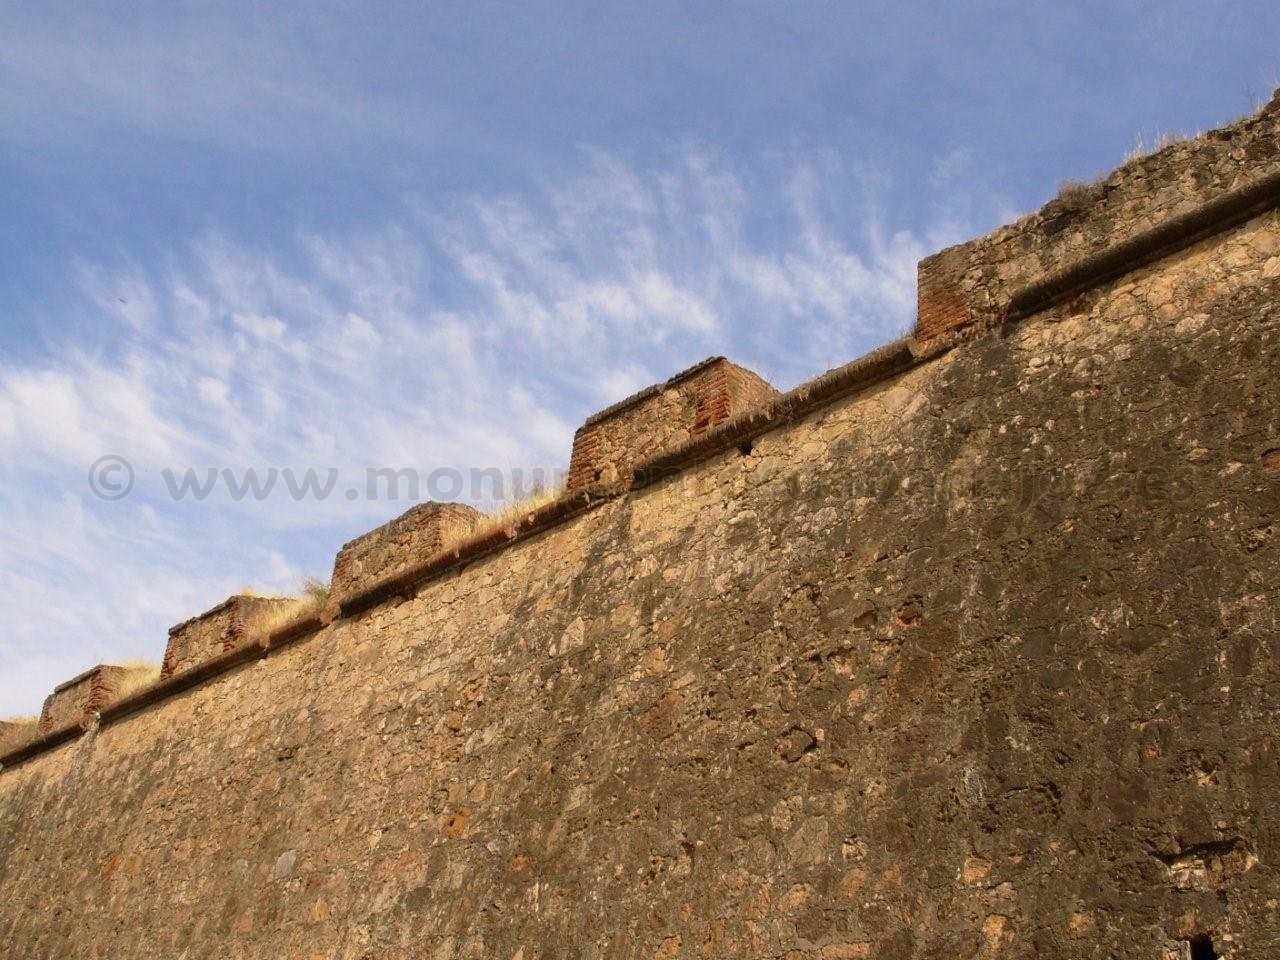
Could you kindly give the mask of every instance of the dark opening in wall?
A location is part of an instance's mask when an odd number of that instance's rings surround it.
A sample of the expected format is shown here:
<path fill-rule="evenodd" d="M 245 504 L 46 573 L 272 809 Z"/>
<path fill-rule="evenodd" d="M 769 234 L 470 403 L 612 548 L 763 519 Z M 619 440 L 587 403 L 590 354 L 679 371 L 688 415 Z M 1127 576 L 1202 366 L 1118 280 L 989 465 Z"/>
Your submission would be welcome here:
<path fill-rule="evenodd" d="M 746 441 L 739 445 L 738 449 L 742 455 L 750 455 L 753 449 L 753 445 L 751 441 Z"/>
<path fill-rule="evenodd" d="M 1190 939 L 1190 960 L 1218 960 L 1219 955 L 1216 951 L 1211 937 L 1207 934 L 1202 934 Z"/>

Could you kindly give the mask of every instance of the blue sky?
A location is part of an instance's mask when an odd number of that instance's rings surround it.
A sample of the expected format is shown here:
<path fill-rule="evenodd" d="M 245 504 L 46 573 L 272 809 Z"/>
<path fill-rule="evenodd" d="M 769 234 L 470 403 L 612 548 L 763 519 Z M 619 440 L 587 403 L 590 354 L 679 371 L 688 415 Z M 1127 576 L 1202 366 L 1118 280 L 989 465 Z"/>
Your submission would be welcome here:
<path fill-rule="evenodd" d="M 52 685 L 99 661 L 160 657 L 168 627 L 246 585 L 287 592 L 306 573 L 328 576 L 338 546 L 408 506 L 383 500 L 235 500 L 220 490 L 201 502 L 175 502 L 159 477 L 165 468 L 336 467 L 345 479 L 369 467 L 563 466 L 575 427 L 589 413 L 710 353 L 726 353 L 786 388 L 892 338 L 911 324 L 917 259 L 1041 205 L 1065 181 L 1113 168 L 1141 136 L 1208 129 L 1254 109 L 1280 81 L 1280 8 L 1273 3 L 914 3 L 556 4 L 95 4 L 0 4 L 0 697 L 0 715 L 35 712 Z M 104 453 L 128 458 L 137 478 L 129 497 L 108 503 L 90 493 L 86 471 Z"/>

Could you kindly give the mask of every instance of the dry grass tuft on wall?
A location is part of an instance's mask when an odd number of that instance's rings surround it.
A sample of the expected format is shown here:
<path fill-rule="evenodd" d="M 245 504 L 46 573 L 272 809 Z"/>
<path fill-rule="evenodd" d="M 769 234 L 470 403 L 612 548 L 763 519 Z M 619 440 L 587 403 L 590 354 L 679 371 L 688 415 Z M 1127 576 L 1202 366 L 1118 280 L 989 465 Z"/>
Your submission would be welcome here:
<path fill-rule="evenodd" d="M 1143 157 L 1160 151 L 1170 146 L 1191 139 L 1185 135 L 1175 131 L 1166 131 L 1158 133 L 1149 143 L 1144 134 L 1139 134 L 1134 145 L 1124 156 L 1124 162 L 1128 163 Z"/>
<path fill-rule="evenodd" d="M 258 615 L 247 626 L 248 635 L 256 638 L 267 635 L 285 625 L 301 618 L 317 615 L 324 609 L 329 597 L 329 586 L 315 577 L 308 576 L 303 578 L 299 587 L 300 597 L 288 598 L 290 602 L 280 604 Z M 263 596 L 255 593 L 250 595 Z"/>
<path fill-rule="evenodd" d="M 486 509 L 490 518 L 478 527 L 471 536 L 480 536 L 494 530 L 513 526 L 538 509 L 559 498 L 566 491 L 563 480 L 553 484 L 539 484 L 527 495 L 496 503 Z"/>
<path fill-rule="evenodd" d="M 119 699 L 130 695 L 157 682 L 160 676 L 161 664 L 147 660 L 130 660 L 116 664 L 129 671 L 115 693 L 115 698 Z"/>

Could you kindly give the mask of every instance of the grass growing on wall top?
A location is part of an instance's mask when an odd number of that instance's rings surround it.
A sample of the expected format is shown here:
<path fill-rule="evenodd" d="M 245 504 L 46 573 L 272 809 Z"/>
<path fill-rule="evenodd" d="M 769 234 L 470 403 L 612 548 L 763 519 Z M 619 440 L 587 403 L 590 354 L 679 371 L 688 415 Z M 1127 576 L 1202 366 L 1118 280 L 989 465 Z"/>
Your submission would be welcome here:
<path fill-rule="evenodd" d="M 303 578 L 299 590 L 301 596 L 288 599 L 292 601 L 261 613 L 248 625 L 249 634 L 254 637 L 264 636 L 285 625 L 303 617 L 318 615 L 324 609 L 329 597 L 329 586 L 317 578 L 309 576 Z"/>
<path fill-rule="evenodd" d="M 553 484 L 538 483 L 528 495 L 499 502 L 487 507 L 486 512 L 490 516 L 470 536 L 479 536 L 501 528 L 509 527 L 517 523 L 534 511 L 559 498 L 565 491 L 565 482 L 562 480 Z M 454 545 L 445 543 L 446 547 Z"/>
<path fill-rule="evenodd" d="M 125 668 L 128 672 L 115 692 L 115 699 L 123 698 L 155 683 L 159 678 L 161 670 L 161 664 L 148 660 L 130 660 L 115 665 Z"/>

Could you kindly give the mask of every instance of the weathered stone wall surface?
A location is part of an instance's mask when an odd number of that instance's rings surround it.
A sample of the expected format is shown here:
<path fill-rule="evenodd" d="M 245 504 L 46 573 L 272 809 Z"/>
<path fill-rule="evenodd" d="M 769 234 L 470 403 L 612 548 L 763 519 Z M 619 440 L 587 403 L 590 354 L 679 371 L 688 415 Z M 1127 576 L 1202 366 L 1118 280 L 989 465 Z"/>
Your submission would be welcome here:
<path fill-rule="evenodd" d="M 475 530 L 486 517 L 479 511 L 463 504 L 429 502 L 417 505 L 393 520 L 347 543 L 337 555 L 330 587 L 330 602 L 336 604 L 430 556 L 449 543 L 462 539 Z"/>
<path fill-rule="evenodd" d="M 702 362 L 666 381 L 648 388 L 589 419 L 575 434 L 567 484 L 573 490 L 599 481 L 614 482 L 626 473 L 628 467 L 649 455 L 671 448 L 777 396 L 778 392 L 758 375 L 719 356 Z"/>
<path fill-rule="evenodd" d="M 275 611 L 281 611 L 297 605 L 297 601 L 289 598 L 262 597 L 242 594 L 233 596 L 202 614 L 174 626 L 170 630 L 161 672 L 162 677 L 168 677 L 197 665 L 231 649 L 244 640 L 255 624 Z"/>
<path fill-rule="evenodd" d="M 1270 957 L 1280 939 L 1280 807 L 1275 520 L 1280 504 L 1279 218 L 1274 212 L 1003 332 L 976 339 L 879 386 L 583 515 L 255 663 L 0 773 L 0 939 L 9 958 L 376 958 L 878 960 L 972 957 L 1179 959 L 1204 935 L 1221 957 Z"/>
<path fill-rule="evenodd" d="M 1135 159 L 1095 182 L 1065 186 L 1060 196 L 1037 212 L 982 237 L 947 249 L 919 262 L 917 335 L 925 341 L 965 326 L 998 316 L 1015 290 L 1064 265 L 1076 262 L 1144 229 L 1153 227 L 1280 168 L 1280 91 L 1275 99 L 1255 116 Z"/>

